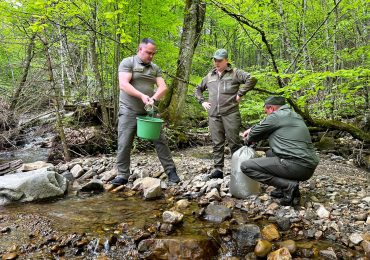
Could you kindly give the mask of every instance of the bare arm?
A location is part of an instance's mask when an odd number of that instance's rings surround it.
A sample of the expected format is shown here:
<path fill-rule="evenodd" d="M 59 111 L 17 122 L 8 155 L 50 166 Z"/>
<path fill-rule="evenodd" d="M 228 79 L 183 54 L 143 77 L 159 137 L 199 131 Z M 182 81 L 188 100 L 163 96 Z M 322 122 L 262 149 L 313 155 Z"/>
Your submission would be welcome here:
<path fill-rule="evenodd" d="M 156 83 L 157 87 L 158 87 L 156 92 L 152 97 L 152 99 L 159 100 L 160 100 L 161 97 L 163 97 L 167 90 L 167 87 L 165 82 L 163 78 L 161 77 L 157 77 L 156 79 Z"/>
<path fill-rule="evenodd" d="M 130 83 L 130 81 L 132 77 L 132 72 L 119 72 L 119 84 L 120 90 L 121 90 L 127 93 L 128 95 L 133 96 L 139 99 L 141 99 L 144 104 L 148 104 L 150 101 L 150 97 L 142 93 L 133 87 Z"/>

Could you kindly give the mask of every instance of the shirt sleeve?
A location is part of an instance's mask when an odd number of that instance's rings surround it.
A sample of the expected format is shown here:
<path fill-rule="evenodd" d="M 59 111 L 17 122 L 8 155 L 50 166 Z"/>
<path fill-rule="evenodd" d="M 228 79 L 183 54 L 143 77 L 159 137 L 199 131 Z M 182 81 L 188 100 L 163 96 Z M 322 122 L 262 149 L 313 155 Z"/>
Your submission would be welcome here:
<path fill-rule="evenodd" d="M 196 86 L 195 93 L 195 95 L 199 103 L 200 103 L 204 102 L 205 98 L 204 99 L 203 93 L 207 88 L 207 78 L 209 77 L 205 76 L 207 77 L 203 78 L 200 84 Z"/>
<path fill-rule="evenodd" d="M 277 115 L 273 113 L 269 115 L 263 120 L 260 123 L 253 126 L 248 136 L 248 137 L 247 141 L 252 142 L 256 142 L 265 139 L 267 139 L 269 135 L 277 129 L 278 129 L 279 125 L 279 121 L 277 116 L 275 116 Z"/>
<path fill-rule="evenodd" d="M 118 72 L 132 72 L 133 70 L 133 57 L 128 57 L 130 58 L 126 58 L 122 60 L 118 68 Z"/>
<path fill-rule="evenodd" d="M 257 79 L 251 75 L 251 74 L 239 69 L 236 69 L 236 77 L 238 81 L 238 83 L 243 84 L 241 88 L 240 88 L 238 92 L 238 96 L 244 96 L 246 93 L 247 92 L 254 88 L 257 82 Z"/>
<path fill-rule="evenodd" d="M 162 77 L 162 71 L 158 65 L 152 63 L 153 68 L 156 74 L 156 77 Z"/>

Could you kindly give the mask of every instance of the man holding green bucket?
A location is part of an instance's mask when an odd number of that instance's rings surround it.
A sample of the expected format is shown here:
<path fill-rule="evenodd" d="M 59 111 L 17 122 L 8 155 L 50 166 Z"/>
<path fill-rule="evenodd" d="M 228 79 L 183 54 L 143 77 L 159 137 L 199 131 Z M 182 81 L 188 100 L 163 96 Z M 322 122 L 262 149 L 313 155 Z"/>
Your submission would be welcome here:
<path fill-rule="evenodd" d="M 130 175 L 130 155 L 135 135 L 137 131 L 137 117 L 148 115 L 145 106 L 152 105 L 164 95 L 167 89 L 164 79 L 162 77 L 160 68 L 155 64 L 151 62 L 156 52 L 156 44 L 152 39 L 144 38 L 140 43 L 138 48 L 137 55 L 123 59 L 118 68 L 119 74 L 119 85 L 120 89 L 119 108 L 118 139 L 117 164 L 118 176 L 110 183 L 114 185 L 123 185 L 127 183 Z M 167 175 L 170 182 L 176 183 L 180 182 L 166 139 L 162 131 L 161 132 L 159 138 L 153 141 L 159 159 Z M 154 93 L 154 85 L 157 85 L 157 91 Z"/>

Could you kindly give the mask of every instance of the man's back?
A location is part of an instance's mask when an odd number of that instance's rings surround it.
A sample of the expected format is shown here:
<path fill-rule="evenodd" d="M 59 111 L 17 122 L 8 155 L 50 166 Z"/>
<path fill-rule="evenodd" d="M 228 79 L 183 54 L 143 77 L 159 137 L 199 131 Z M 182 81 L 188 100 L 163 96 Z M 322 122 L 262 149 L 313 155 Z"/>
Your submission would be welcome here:
<path fill-rule="evenodd" d="M 316 167 L 319 161 L 313 146 L 308 128 L 301 117 L 286 105 L 284 105 L 278 110 L 272 113 L 251 131 L 249 138 L 251 140 L 257 139 L 260 140 L 263 136 L 267 137 L 268 135 L 269 144 L 273 152 L 279 157 L 293 160 L 302 165 L 311 168 Z"/>

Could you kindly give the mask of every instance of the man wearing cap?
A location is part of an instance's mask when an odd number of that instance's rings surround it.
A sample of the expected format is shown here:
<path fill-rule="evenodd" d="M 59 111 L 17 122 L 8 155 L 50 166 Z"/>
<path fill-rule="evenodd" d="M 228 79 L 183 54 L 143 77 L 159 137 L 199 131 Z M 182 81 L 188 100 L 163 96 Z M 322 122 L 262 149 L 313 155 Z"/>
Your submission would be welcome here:
<path fill-rule="evenodd" d="M 285 98 L 280 96 L 273 96 L 266 99 L 264 106 L 264 111 L 268 116 L 258 124 L 247 130 L 243 133 L 243 137 L 250 143 L 264 139 L 268 139 L 270 148 L 266 153 L 266 157 L 251 159 L 245 161 L 241 163 L 241 169 L 243 173 L 253 179 L 276 188 L 270 195 L 281 199 L 280 202 L 283 205 L 292 205 L 295 198 L 300 197 L 299 186 L 299 181 L 303 181 L 307 180 L 312 176 L 319 161 L 319 159 L 314 149 L 309 131 L 301 116 L 290 109 L 286 103 Z"/>
<path fill-rule="evenodd" d="M 241 124 L 241 120 L 239 108 L 239 104 L 243 96 L 256 85 L 257 80 L 248 73 L 240 69 L 232 68 L 228 60 L 228 52 L 224 49 L 219 49 L 213 54 L 214 67 L 201 82 L 196 88 L 195 94 L 199 102 L 208 113 L 209 123 L 209 127 L 213 144 L 213 153 L 214 167 L 209 178 L 223 178 L 224 156 L 225 141 L 227 141 L 232 154 L 242 146 L 239 132 Z M 209 96 L 207 101 L 204 97 L 203 92 L 208 90 Z"/>
<path fill-rule="evenodd" d="M 119 85 L 120 89 L 119 108 L 118 138 L 117 163 L 118 176 L 110 183 L 114 185 L 123 185 L 127 183 L 130 175 L 130 154 L 136 131 L 137 126 L 136 117 L 140 115 L 146 115 L 147 111 L 144 109 L 145 105 L 151 105 L 165 94 L 167 87 L 162 77 L 160 68 L 156 64 L 152 63 L 153 58 L 156 52 L 156 44 L 152 39 L 144 38 L 140 43 L 138 48 L 137 55 L 123 59 L 118 68 L 119 74 Z M 171 156 L 171 153 L 167 145 L 167 141 L 162 131 L 158 140 L 153 141 L 157 154 L 170 182 L 178 183 L 180 180 L 177 174 L 175 165 Z M 156 84 L 157 90 L 153 91 Z"/>

